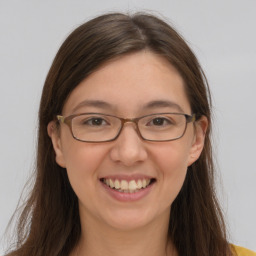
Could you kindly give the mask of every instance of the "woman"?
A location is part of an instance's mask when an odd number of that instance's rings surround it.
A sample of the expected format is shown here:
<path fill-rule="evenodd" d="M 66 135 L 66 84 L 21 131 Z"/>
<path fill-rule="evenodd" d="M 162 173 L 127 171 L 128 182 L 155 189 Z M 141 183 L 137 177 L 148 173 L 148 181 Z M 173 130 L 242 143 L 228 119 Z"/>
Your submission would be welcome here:
<path fill-rule="evenodd" d="M 210 138 L 211 126 L 210 95 L 206 79 L 195 56 L 177 32 L 163 21 L 151 15 L 144 14 L 126 15 L 117 13 L 100 16 L 78 27 L 65 41 L 58 52 L 46 79 L 42 95 L 39 116 L 39 128 L 36 183 L 20 218 L 17 246 L 9 255 L 51 256 L 112 255 L 182 256 L 187 255 L 202 256 L 255 255 L 247 250 L 244 255 L 241 248 L 230 246 L 226 238 L 224 221 L 215 194 L 213 181 L 214 177 Z"/>

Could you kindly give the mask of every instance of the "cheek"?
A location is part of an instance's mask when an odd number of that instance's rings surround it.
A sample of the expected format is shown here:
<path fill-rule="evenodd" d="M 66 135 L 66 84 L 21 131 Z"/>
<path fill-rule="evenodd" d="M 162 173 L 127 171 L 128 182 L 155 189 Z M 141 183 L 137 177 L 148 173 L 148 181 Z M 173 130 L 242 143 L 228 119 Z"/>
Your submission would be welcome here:
<path fill-rule="evenodd" d="M 173 141 L 159 146 L 156 153 L 154 157 L 156 162 L 157 162 L 157 165 L 161 168 L 163 175 L 168 176 L 187 169 L 187 162 L 189 158 L 189 147 L 177 140 L 178 141 Z"/>
<path fill-rule="evenodd" d="M 174 143 L 174 141 L 167 145 L 163 145 L 160 147 L 158 149 L 157 155 L 154 156 L 156 164 L 158 167 L 160 178 L 160 182 L 162 183 L 164 195 L 162 196 L 167 200 L 164 202 L 168 202 L 168 205 L 171 205 L 181 189 L 185 179 L 187 171 L 187 160 L 189 156 L 189 148 L 179 142 L 180 143 Z"/>
<path fill-rule="evenodd" d="M 187 166 L 186 161 L 184 155 L 181 155 L 176 152 L 170 152 L 169 157 L 166 155 L 167 160 L 163 162 L 162 166 L 163 174 L 163 178 L 165 182 L 165 186 L 169 187 L 169 189 L 173 192 L 169 194 L 174 194 L 175 197 L 181 188 L 185 178 L 187 170 Z"/>
<path fill-rule="evenodd" d="M 95 184 L 98 180 L 98 173 L 97 171 L 98 167 L 102 162 L 104 158 L 106 153 L 103 147 L 96 147 L 99 145 L 89 144 L 83 143 L 78 141 L 74 141 L 66 145 L 69 147 L 65 147 L 64 154 L 68 176 L 71 184 L 74 190 L 77 194 L 87 188 L 95 187 Z"/>

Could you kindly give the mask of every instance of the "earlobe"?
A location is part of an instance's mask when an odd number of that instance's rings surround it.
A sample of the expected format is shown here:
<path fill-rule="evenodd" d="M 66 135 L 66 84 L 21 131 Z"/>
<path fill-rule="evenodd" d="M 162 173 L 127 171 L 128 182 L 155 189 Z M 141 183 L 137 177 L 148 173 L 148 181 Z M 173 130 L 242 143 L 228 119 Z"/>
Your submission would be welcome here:
<path fill-rule="evenodd" d="M 59 131 L 57 130 L 56 123 L 53 121 L 52 121 L 48 124 L 47 129 L 47 131 L 50 138 L 51 138 L 52 142 L 56 157 L 56 163 L 63 168 L 66 168 L 62 148 Z"/>
<path fill-rule="evenodd" d="M 200 119 L 195 122 L 195 133 L 194 138 L 190 151 L 189 159 L 188 160 L 188 166 L 189 166 L 195 162 L 200 156 L 204 146 L 205 136 L 207 131 L 208 125 L 208 121 L 207 117 L 203 116 Z"/>

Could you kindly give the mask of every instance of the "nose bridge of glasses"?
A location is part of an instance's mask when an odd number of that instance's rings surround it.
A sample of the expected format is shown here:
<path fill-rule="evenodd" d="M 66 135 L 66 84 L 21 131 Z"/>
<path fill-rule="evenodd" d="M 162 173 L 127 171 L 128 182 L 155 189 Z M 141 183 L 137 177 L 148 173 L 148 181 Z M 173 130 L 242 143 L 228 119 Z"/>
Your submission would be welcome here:
<path fill-rule="evenodd" d="M 127 123 L 132 123 L 136 130 L 137 128 L 138 130 L 138 124 L 139 118 L 125 118 L 121 119 L 122 123 L 122 127 L 123 126 Z"/>
<path fill-rule="evenodd" d="M 138 126 L 137 120 L 139 119 L 136 118 L 125 118 L 121 119 L 121 127 L 120 134 L 126 124 L 129 123 L 133 124 L 133 126 L 138 135 L 141 137 L 140 132 Z"/>

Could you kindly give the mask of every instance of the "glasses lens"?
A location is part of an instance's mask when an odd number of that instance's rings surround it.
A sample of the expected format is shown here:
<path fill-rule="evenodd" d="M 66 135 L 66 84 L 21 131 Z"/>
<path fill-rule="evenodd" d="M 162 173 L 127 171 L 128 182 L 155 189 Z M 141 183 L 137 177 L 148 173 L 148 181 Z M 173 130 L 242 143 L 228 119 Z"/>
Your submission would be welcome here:
<path fill-rule="evenodd" d="M 151 115 L 144 117 L 139 120 L 138 125 L 140 132 L 143 138 L 147 140 L 158 141 L 162 141 L 178 139 L 178 138 L 182 137 L 185 131 L 186 127 L 186 117 L 182 114 L 176 114 L 168 113 L 166 114 L 157 114 Z"/>
<path fill-rule="evenodd" d="M 72 120 L 72 130 L 73 136 L 77 139 L 82 141 L 93 142 L 107 141 L 113 139 L 118 133 L 120 129 L 121 125 L 121 121 L 117 118 L 112 116 L 99 114 L 85 114 L 74 117 Z"/>

